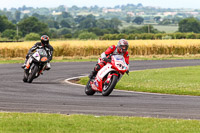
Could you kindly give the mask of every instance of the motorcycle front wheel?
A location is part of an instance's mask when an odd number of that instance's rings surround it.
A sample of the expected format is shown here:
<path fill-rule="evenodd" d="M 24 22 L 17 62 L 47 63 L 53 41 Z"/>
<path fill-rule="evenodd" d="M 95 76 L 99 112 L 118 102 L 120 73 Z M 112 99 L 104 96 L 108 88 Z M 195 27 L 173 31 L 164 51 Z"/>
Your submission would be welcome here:
<path fill-rule="evenodd" d="M 27 82 L 28 78 L 28 71 L 27 73 L 25 69 L 24 72 L 23 82 Z"/>
<path fill-rule="evenodd" d="M 34 67 L 32 69 L 30 74 L 29 74 L 27 82 L 29 83 L 33 83 L 32 82 L 35 77 L 35 76 L 39 69 L 37 65 L 34 65 Z"/>
<path fill-rule="evenodd" d="M 119 78 L 115 75 L 114 74 L 110 80 L 110 82 L 107 86 L 105 83 L 103 87 L 102 94 L 104 96 L 109 96 L 110 94 L 113 90 L 116 84 L 117 84 L 118 79 Z"/>
<path fill-rule="evenodd" d="M 94 95 L 95 91 L 91 88 L 90 81 L 92 80 L 89 80 L 85 88 L 85 94 L 90 95 Z"/>

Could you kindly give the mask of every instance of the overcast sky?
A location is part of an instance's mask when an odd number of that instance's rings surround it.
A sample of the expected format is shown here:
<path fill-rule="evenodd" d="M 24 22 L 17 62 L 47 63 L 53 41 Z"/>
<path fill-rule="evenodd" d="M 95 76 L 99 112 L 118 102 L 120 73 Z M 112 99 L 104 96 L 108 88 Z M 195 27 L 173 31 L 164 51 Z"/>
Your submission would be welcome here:
<path fill-rule="evenodd" d="M 0 9 L 6 8 L 11 9 L 9 8 L 14 7 L 16 8 L 21 7 L 24 5 L 28 7 L 56 7 L 60 5 L 65 5 L 68 7 L 70 7 L 74 5 L 81 7 L 84 6 L 88 6 L 86 7 L 97 5 L 101 7 L 103 6 L 106 7 L 113 7 L 116 5 L 136 4 L 141 3 L 145 6 L 151 6 L 167 8 L 189 8 L 200 9 L 200 0 L 0 0 Z"/>

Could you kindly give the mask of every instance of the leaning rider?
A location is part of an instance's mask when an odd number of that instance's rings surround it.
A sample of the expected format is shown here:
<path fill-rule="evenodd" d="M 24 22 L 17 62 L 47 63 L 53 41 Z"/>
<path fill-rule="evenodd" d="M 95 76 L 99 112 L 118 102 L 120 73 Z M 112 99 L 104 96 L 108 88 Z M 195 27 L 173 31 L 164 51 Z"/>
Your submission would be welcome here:
<path fill-rule="evenodd" d="M 52 60 L 53 52 L 53 48 L 49 43 L 49 37 L 46 35 L 42 35 L 41 38 L 41 42 L 38 42 L 29 50 L 27 56 L 26 54 L 26 59 L 24 65 L 23 63 L 22 68 L 25 68 L 27 61 L 29 58 L 32 52 L 39 48 L 44 48 L 45 52 L 46 51 L 48 55 L 48 60 L 49 60 L 47 64 L 46 70 L 50 70 L 51 69 L 50 62 Z"/>
<path fill-rule="evenodd" d="M 129 68 L 129 57 L 128 53 L 127 49 L 128 51 L 128 45 L 129 47 L 128 41 L 124 39 L 120 39 L 117 45 L 118 46 L 113 45 L 106 50 L 106 51 L 101 54 L 101 58 L 104 59 L 99 63 L 97 63 L 94 69 L 90 74 L 89 77 L 90 79 L 95 77 L 97 73 L 101 68 L 107 64 L 107 62 L 111 62 L 110 57 L 110 55 L 122 55 L 125 59 L 126 64 L 128 65 L 128 70 Z M 126 72 L 129 73 L 129 70 Z"/>

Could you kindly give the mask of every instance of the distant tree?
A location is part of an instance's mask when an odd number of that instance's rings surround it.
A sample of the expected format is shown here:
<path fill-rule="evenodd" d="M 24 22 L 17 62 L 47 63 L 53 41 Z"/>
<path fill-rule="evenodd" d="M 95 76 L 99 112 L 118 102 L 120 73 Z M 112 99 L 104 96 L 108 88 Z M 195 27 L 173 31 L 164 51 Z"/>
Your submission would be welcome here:
<path fill-rule="evenodd" d="M 126 21 L 128 23 L 130 23 L 132 21 L 132 17 L 129 15 L 127 15 L 126 18 L 125 22 Z"/>
<path fill-rule="evenodd" d="M 91 6 L 90 9 L 90 10 L 96 12 L 94 11 L 98 12 L 100 8 L 96 5 L 95 6 Z"/>
<path fill-rule="evenodd" d="M 78 15 L 78 17 L 77 15 L 75 19 L 74 19 L 76 23 L 79 23 L 85 19 L 86 19 L 86 16 Z"/>
<path fill-rule="evenodd" d="M 60 5 L 57 9 L 58 12 L 64 12 L 66 10 L 64 5 Z"/>
<path fill-rule="evenodd" d="M 7 29 L 15 29 L 16 28 L 14 24 L 10 21 L 8 19 L 6 16 L 0 16 L 0 32 L 2 32 Z"/>
<path fill-rule="evenodd" d="M 40 39 L 40 35 L 36 33 L 30 33 L 25 36 L 25 40 L 30 41 L 39 40 Z"/>
<path fill-rule="evenodd" d="M 118 29 L 119 26 L 122 26 L 122 22 L 117 18 L 112 18 L 110 21 L 110 28 L 117 29 Z"/>
<path fill-rule="evenodd" d="M 33 32 L 36 33 L 40 34 L 47 33 L 49 29 L 48 28 L 47 24 L 41 22 L 35 17 L 31 17 L 27 18 L 23 20 L 20 21 L 18 25 L 19 25 L 19 29 L 23 34 L 24 37 L 25 35 Z"/>
<path fill-rule="evenodd" d="M 197 19 L 193 18 L 188 18 L 181 20 L 179 23 L 179 32 L 189 32 L 200 33 L 200 23 Z"/>
<path fill-rule="evenodd" d="M 97 20 L 96 25 L 98 28 L 103 29 L 110 28 L 110 21 L 108 20 L 103 19 L 105 18 L 101 18 Z"/>
<path fill-rule="evenodd" d="M 81 39 L 96 39 L 97 38 L 96 34 L 89 32 L 84 32 L 80 34 L 79 34 L 78 38 Z"/>
<path fill-rule="evenodd" d="M 48 17 L 44 15 L 41 15 L 37 13 L 33 13 L 35 14 L 32 14 L 32 16 L 37 18 L 37 19 L 41 21 L 45 21 L 48 20 Z"/>
<path fill-rule="evenodd" d="M 136 17 L 133 21 L 133 23 L 135 23 L 139 25 L 143 23 L 144 19 L 145 18 L 140 17 Z"/>
<path fill-rule="evenodd" d="M 161 32 L 156 29 L 151 25 L 146 25 L 140 28 L 142 34 L 143 33 L 159 33 Z"/>
<path fill-rule="evenodd" d="M 72 30 L 68 28 L 63 28 L 58 30 L 58 35 L 60 35 L 71 34 L 72 32 Z"/>
<path fill-rule="evenodd" d="M 47 21 L 49 28 L 54 28 L 59 29 L 59 23 L 57 21 L 51 20 L 49 20 Z"/>
<path fill-rule="evenodd" d="M 77 11 L 79 8 L 78 7 L 74 5 L 74 6 L 71 7 L 71 9 Z"/>
<path fill-rule="evenodd" d="M 16 22 L 20 21 L 21 17 L 21 12 L 20 11 L 16 11 L 15 14 L 15 18 Z"/>
<path fill-rule="evenodd" d="M 72 38 L 72 34 L 66 34 L 62 36 L 65 38 Z"/>
<path fill-rule="evenodd" d="M 61 18 L 72 18 L 72 15 L 70 13 L 66 12 L 62 12 L 61 16 L 63 17 Z"/>
<path fill-rule="evenodd" d="M 62 20 L 60 24 L 62 28 L 66 27 L 67 28 L 71 28 L 71 27 L 67 20 Z"/>
<path fill-rule="evenodd" d="M 156 22 L 160 22 L 161 17 L 160 16 L 156 16 L 155 18 L 154 16 L 154 19 Z"/>
<path fill-rule="evenodd" d="M 143 6 L 140 2 L 137 6 L 137 8 L 139 8 L 143 7 Z"/>
<path fill-rule="evenodd" d="M 85 17 L 93 20 L 96 20 L 96 17 L 94 15 L 90 14 Z"/>
<path fill-rule="evenodd" d="M 10 21 L 14 24 L 17 24 L 17 21 L 15 20 Z"/>
<path fill-rule="evenodd" d="M 60 36 L 58 34 L 58 30 L 54 28 L 51 28 L 49 31 L 49 36 L 52 38 L 59 38 Z"/>
<path fill-rule="evenodd" d="M 88 32 L 90 32 L 94 33 L 98 36 L 102 36 L 102 35 L 110 33 L 109 32 L 109 30 L 105 29 L 101 29 L 97 27 L 93 28 L 88 29 Z"/>
<path fill-rule="evenodd" d="M 12 20 L 15 19 L 15 18 L 12 13 L 11 11 L 7 11 L 4 15 L 6 16 L 8 20 Z"/>
<path fill-rule="evenodd" d="M 129 34 L 132 33 L 140 33 L 138 29 L 138 28 L 131 26 L 127 26 L 129 27 L 126 27 L 122 29 L 121 28 L 121 33 Z"/>
<path fill-rule="evenodd" d="M 15 38 L 17 34 L 16 35 L 16 30 L 8 29 L 4 31 L 1 36 L 5 38 L 12 39 L 14 39 Z M 20 33 L 20 35 L 21 35 L 21 34 Z"/>
<path fill-rule="evenodd" d="M 21 19 L 25 19 L 29 17 L 29 15 L 28 14 L 24 14 L 23 18 Z"/>
<path fill-rule="evenodd" d="M 161 31 L 159 31 L 156 29 L 151 25 L 144 25 L 146 26 L 139 27 L 139 28 L 131 26 L 121 29 L 121 33 L 127 33 L 125 34 L 136 33 L 161 33 Z"/>
<path fill-rule="evenodd" d="M 172 23 L 171 21 L 173 20 L 170 19 L 165 19 L 158 24 L 160 25 L 168 25 Z"/>
<path fill-rule="evenodd" d="M 109 34 L 119 34 L 119 30 L 117 29 L 109 28 L 104 30 L 108 30 L 109 32 Z"/>
<path fill-rule="evenodd" d="M 178 24 L 183 18 L 178 17 L 174 17 L 172 20 L 173 25 L 174 24 Z"/>
<path fill-rule="evenodd" d="M 88 18 L 90 17 L 87 18 L 80 22 L 79 28 L 82 29 L 86 29 L 96 27 L 96 20 L 92 18 Z"/>

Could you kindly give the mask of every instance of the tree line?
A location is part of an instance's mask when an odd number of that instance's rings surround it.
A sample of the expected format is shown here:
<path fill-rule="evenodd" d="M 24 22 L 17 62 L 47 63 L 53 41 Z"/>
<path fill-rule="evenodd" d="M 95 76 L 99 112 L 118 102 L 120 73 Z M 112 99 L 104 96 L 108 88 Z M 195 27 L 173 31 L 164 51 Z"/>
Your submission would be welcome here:
<path fill-rule="evenodd" d="M 52 38 L 68 38 L 91 39 L 95 39 L 102 38 L 106 34 L 134 34 L 151 33 L 156 34 L 161 33 L 165 33 L 156 29 L 151 25 L 147 25 L 139 28 L 132 26 L 126 27 L 122 27 L 122 21 L 117 18 L 108 19 L 102 18 L 97 19 L 94 15 L 85 15 L 87 16 L 80 15 L 73 17 L 70 13 L 66 12 L 62 12 L 62 14 L 57 16 L 57 18 L 51 18 L 51 16 L 40 15 L 36 13 L 31 16 L 26 16 L 22 19 L 16 19 L 16 22 L 10 22 L 6 16 L 0 16 L 0 34 L 1 38 L 8 39 L 18 40 L 25 37 L 25 40 L 30 40 L 31 38 L 38 39 L 40 35 L 45 34 L 49 35 Z M 181 32 L 185 33 L 187 32 L 200 33 L 200 23 L 198 19 L 192 17 L 192 18 L 183 19 L 179 21 L 179 31 L 176 32 Z"/>

